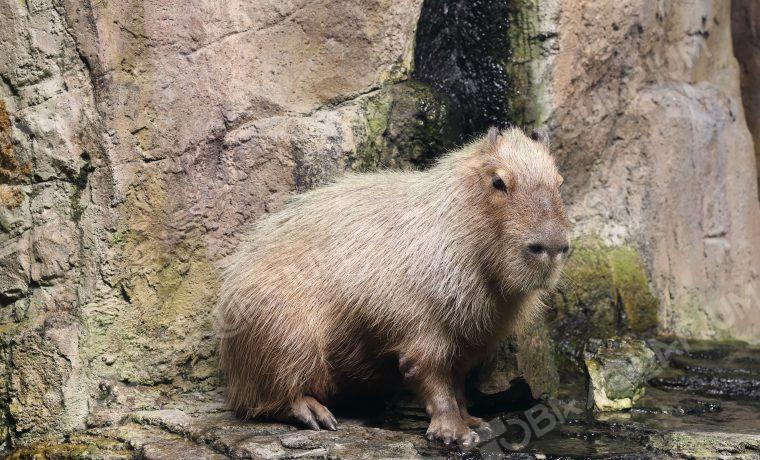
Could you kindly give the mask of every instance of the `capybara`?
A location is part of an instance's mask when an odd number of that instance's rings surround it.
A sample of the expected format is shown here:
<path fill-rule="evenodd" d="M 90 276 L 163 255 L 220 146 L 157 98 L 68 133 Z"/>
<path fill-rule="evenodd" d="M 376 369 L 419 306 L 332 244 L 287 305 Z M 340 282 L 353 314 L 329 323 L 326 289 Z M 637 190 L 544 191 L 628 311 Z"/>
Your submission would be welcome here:
<path fill-rule="evenodd" d="M 479 441 L 474 429 L 485 426 L 483 420 L 469 415 L 463 386 L 468 372 L 481 363 L 503 338 L 534 319 L 542 310 L 541 295 L 556 284 L 568 251 L 568 222 L 559 190 L 562 180 L 545 140 L 526 136 L 520 129 L 490 130 L 485 136 L 441 158 L 435 165 L 423 172 L 393 171 L 347 175 L 332 183 L 297 196 L 277 212 L 260 220 L 232 254 L 220 290 L 218 309 L 222 337 L 220 345 L 221 368 L 227 377 L 229 405 L 241 416 L 298 421 L 313 429 L 336 429 L 336 420 L 326 407 L 343 393 L 397 381 L 415 392 L 431 417 L 427 438 L 469 447 Z"/>

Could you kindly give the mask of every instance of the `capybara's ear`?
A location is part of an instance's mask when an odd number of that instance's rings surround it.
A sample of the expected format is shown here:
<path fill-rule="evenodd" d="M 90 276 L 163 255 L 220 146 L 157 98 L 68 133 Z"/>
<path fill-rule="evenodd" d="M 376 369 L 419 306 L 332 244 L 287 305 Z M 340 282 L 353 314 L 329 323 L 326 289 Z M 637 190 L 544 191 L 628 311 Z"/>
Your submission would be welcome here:
<path fill-rule="evenodd" d="M 530 134 L 530 138 L 533 140 L 541 143 L 548 147 L 550 146 L 550 142 L 548 132 L 545 128 L 534 128 Z"/>
<path fill-rule="evenodd" d="M 493 126 L 489 128 L 487 135 L 488 143 L 491 148 L 497 149 L 499 143 L 501 139 L 501 130 L 497 127 Z"/>

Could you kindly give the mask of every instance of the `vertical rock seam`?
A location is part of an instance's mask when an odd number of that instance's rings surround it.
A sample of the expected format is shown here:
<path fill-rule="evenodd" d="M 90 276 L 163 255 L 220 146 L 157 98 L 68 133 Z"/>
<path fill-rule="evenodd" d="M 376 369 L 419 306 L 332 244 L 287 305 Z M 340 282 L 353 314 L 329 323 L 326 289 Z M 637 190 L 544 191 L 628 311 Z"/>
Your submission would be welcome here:
<path fill-rule="evenodd" d="M 512 120 L 512 108 L 510 100 L 513 85 L 506 69 L 507 61 L 511 58 L 507 31 L 509 24 L 509 2 L 505 0 L 425 0 L 417 27 L 413 77 L 428 84 L 453 101 L 453 107 L 462 114 L 460 141 L 467 141 L 490 126 L 507 126 Z"/>

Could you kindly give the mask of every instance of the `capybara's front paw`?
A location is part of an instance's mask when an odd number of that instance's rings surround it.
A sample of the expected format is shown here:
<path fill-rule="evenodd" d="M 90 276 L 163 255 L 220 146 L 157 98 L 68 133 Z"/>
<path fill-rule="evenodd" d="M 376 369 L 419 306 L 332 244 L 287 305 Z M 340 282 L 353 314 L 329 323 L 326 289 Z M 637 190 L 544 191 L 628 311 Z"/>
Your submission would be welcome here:
<path fill-rule="evenodd" d="M 426 438 L 431 441 L 442 441 L 446 446 L 455 441 L 462 447 L 466 449 L 473 447 L 479 440 L 479 435 L 467 427 L 459 417 L 445 416 L 439 416 L 433 417 L 426 434 Z"/>

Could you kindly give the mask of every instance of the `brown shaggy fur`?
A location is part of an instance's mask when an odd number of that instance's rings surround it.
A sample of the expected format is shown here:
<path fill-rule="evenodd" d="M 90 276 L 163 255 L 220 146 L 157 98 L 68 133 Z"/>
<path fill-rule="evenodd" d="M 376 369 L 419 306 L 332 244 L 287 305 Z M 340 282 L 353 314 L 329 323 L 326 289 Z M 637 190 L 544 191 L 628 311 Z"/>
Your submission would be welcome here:
<path fill-rule="evenodd" d="M 468 415 L 463 390 L 465 375 L 486 356 L 503 337 L 541 312 L 540 295 L 556 283 L 567 251 L 567 220 L 558 190 L 562 180 L 544 142 L 531 140 L 516 128 L 501 132 L 492 128 L 488 135 L 445 157 L 426 172 L 388 172 L 348 175 L 327 186 L 297 196 L 279 212 L 261 220 L 239 247 L 225 273 L 218 308 L 222 338 L 220 348 L 222 371 L 227 375 L 229 404 L 241 416 L 297 419 L 311 427 L 335 429 L 335 420 L 325 407 L 337 394 L 383 381 L 390 370 L 380 363 L 395 363 L 392 370 L 417 392 L 432 417 L 428 437 L 470 445 L 478 439 L 472 429 L 484 422 Z"/>

